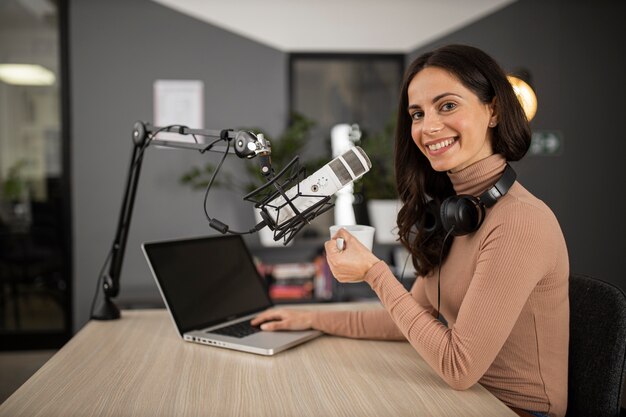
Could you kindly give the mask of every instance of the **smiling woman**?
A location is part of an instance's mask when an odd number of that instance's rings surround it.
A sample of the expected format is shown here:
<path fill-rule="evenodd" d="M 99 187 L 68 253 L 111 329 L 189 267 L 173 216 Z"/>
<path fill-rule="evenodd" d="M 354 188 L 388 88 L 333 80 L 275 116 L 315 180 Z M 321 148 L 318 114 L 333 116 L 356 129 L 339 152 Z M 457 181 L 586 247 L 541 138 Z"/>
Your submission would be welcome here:
<path fill-rule="evenodd" d="M 332 334 L 358 338 L 407 340 L 448 385 L 457 390 L 466 390 L 478 382 L 521 416 L 564 416 L 567 403 L 567 372 L 569 317 L 568 285 L 569 265 L 567 248 L 557 220 L 549 208 L 517 182 L 515 172 L 508 162 L 519 160 L 530 147 L 530 131 L 526 117 L 503 71 L 491 57 L 476 48 L 460 45 L 450 45 L 420 56 L 407 68 L 400 95 L 395 144 L 396 180 L 402 206 L 397 219 L 400 241 L 411 254 L 418 277 L 409 292 L 395 277 L 388 266 L 362 245 L 355 244 L 355 237 L 342 229 L 326 245 L 327 260 L 334 277 L 341 282 L 367 282 L 386 308 L 376 312 L 322 312 L 303 314 L 283 310 L 262 316 L 275 321 L 265 326 L 273 330 L 310 327 Z M 336 241 L 340 237 L 345 243 L 343 250 L 337 250 Z"/>

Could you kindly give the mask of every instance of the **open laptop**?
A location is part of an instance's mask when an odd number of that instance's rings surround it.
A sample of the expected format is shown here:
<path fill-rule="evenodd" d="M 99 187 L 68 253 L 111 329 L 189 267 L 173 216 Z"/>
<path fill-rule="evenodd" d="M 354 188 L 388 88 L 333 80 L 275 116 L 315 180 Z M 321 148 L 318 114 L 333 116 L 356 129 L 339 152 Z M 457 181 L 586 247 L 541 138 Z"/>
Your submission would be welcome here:
<path fill-rule="evenodd" d="M 319 336 L 321 332 L 315 330 L 274 332 L 261 331 L 258 327 L 252 327 L 249 323 L 254 316 L 273 305 L 263 285 L 263 281 L 241 236 L 229 235 L 143 243 L 142 248 L 167 308 L 180 334 L 185 341 L 238 350 L 264 355 L 272 355 Z"/>

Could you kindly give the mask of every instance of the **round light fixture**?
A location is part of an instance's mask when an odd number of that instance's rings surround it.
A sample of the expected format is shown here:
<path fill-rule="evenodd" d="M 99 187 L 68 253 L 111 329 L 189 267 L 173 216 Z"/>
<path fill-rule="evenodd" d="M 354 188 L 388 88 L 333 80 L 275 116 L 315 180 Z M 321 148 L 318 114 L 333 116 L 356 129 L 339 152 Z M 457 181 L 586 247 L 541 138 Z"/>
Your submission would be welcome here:
<path fill-rule="evenodd" d="M 535 115 L 537 110 L 537 99 L 535 94 L 533 90 L 528 83 L 518 77 L 512 75 L 508 75 L 507 78 L 512 86 L 515 94 L 521 105 L 529 122 L 531 121 Z"/>

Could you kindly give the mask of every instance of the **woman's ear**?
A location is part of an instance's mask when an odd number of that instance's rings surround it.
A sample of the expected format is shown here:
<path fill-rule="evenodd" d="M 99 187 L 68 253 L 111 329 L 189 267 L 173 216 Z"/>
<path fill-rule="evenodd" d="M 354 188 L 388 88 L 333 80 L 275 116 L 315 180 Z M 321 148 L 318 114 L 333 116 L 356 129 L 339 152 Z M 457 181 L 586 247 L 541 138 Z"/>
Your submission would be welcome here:
<path fill-rule="evenodd" d="M 497 126 L 498 122 L 498 109 L 497 100 L 495 96 L 492 101 L 488 105 L 490 115 L 489 122 L 489 127 L 493 127 Z"/>

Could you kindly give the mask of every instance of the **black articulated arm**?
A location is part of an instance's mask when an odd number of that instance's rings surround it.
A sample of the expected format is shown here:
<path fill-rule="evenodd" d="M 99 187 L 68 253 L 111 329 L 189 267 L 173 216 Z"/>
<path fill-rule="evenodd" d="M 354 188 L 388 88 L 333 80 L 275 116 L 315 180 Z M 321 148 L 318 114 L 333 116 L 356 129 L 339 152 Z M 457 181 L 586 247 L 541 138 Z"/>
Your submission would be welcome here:
<path fill-rule="evenodd" d="M 244 131 L 235 131 L 231 129 L 216 130 L 193 129 L 180 125 L 174 125 L 158 127 L 139 121 L 133 125 L 132 138 L 133 146 L 128 174 L 116 231 L 113 243 L 99 277 L 104 294 L 104 300 L 95 308 L 96 297 L 92 305 L 91 318 L 99 320 L 112 320 L 120 317 L 119 308 L 110 300 L 118 295 L 119 291 L 120 274 L 122 267 L 126 245 L 141 168 L 145 151 L 150 145 L 156 145 L 167 148 L 196 150 L 202 153 L 206 151 L 228 153 L 233 153 L 240 158 L 250 159 L 258 156 L 261 172 L 266 178 L 271 179 L 273 175 L 271 164 L 271 143 L 260 134 Z M 174 133 L 193 137 L 195 142 L 185 142 L 170 140 L 158 139 L 157 135 L 163 132 Z M 228 226 L 216 219 L 209 218 L 210 226 L 222 233 L 239 233 L 230 231 Z M 265 226 L 265 222 L 261 222 L 249 231 L 243 233 L 254 233 Z M 197 137 L 209 138 L 208 140 L 200 142 Z"/>

